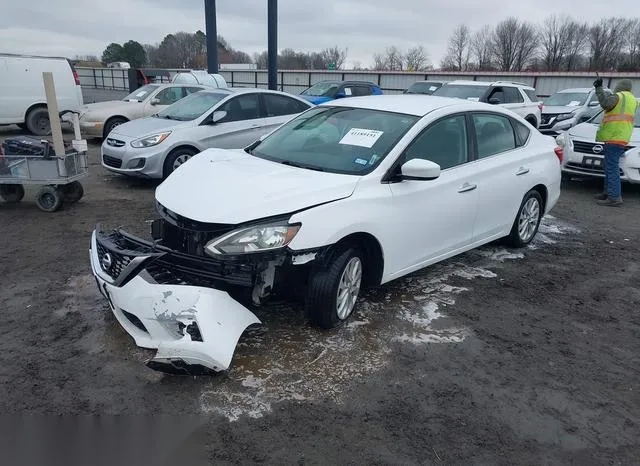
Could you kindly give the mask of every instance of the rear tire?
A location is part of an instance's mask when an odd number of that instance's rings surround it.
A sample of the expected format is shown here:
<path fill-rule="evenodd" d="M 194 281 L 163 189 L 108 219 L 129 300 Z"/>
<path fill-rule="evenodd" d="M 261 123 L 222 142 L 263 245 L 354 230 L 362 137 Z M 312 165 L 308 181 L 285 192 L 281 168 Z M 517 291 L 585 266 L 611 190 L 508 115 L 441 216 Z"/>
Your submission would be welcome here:
<path fill-rule="evenodd" d="M 36 107 L 27 113 L 25 124 L 29 132 L 38 136 L 44 136 L 49 134 L 51 130 L 48 111 L 46 107 Z"/>
<path fill-rule="evenodd" d="M 190 148 L 184 147 L 174 149 L 166 158 L 164 163 L 163 174 L 163 178 L 166 178 L 181 165 L 187 161 L 197 153 L 197 152 Z"/>
<path fill-rule="evenodd" d="M 20 129 L 24 130 L 28 130 L 26 123 L 18 123 L 17 125 Z"/>
<path fill-rule="evenodd" d="M 506 240 L 508 244 L 514 247 L 519 248 L 527 246 L 536 236 L 543 213 L 543 201 L 539 192 L 535 190 L 530 190 L 524 197 L 515 219 L 510 233 Z"/>
<path fill-rule="evenodd" d="M 54 212 L 58 211 L 61 207 L 63 202 L 63 198 L 62 194 L 59 189 L 53 186 L 44 186 L 36 193 L 36 203 L 38 207 L 42 210 L 46 212 Z"/>
<path fill-rule="evenodd" d="M 106 139 L 110 132 L 116 127 L 129 121 L 125 118 L 121 117 L 114 117 L 106 121 L 103 131 L 103 138 L 105 138 Z"/>
<path fill-rule="evenodd" d="M 309 283 L 306 300 L 306 309 L 308 317 L 312 324 L 325 329 L 333 328 L 341 324 L 349 318 L 355 307 L 357 298 L 361 290 L 364 267 L 363 255 L 359 249 L 351 247 L 335 254 L 330 260 L 326 268 L 312 272 Z"/>
<path fill-rule="evenodd" d="M 0 187 L 0 196 L 5 202 L 10 203 L 17 203 L 21 201 L 24 197 L 25 193 L 24 187 L 19 184 L 2 184 Z"/>
<path fill-rule="evenodd" d="M 79 181 L 75 181 L 66 185 L 62 185 L 58 188 L 62 195 L 64 202 L 73 203 L 77 202 L 82 198 L 84 194 L 84 190 L 82 185 Z"/>

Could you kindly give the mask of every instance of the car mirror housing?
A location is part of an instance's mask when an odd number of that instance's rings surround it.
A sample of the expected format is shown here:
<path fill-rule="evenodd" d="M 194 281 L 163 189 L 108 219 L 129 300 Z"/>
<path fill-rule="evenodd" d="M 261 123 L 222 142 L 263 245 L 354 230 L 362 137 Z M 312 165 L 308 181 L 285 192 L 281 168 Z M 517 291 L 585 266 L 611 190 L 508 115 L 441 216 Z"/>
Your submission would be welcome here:
<path fill-rule="evenodd" d="M 499 105 L 501 103 L 499 99 L 494 97 L 489 99 L 489 103 L 493 105 Z"/>
<path fill-rule="evenodd" d="M 404 163 L 401 167 L 401 175 L 403 180 L 433 180 L 438 178 L 441 172 L 441 168 L 438 164 L 428 160 L 418 158 L 414 158 Z"/>
<path fill-rule="evenodd" d="M 160 104 L 160 100 L 156 98 L 155 98 L 151 100 L 150 103 L 152 106 L 156 106 Z"/>
<path fill-rule="evenodd" d="M 337 92 L 334 97 L 334 98 L 338 99 L 339 98 L 344 98 L 346 97 L 346 93 L 344 92 Z"/>
<path fill-rule="evenodd" d="M 227 115 L 227 111 L 214 111 L 212 115 L 211 120 L 211 124 L 215 124 L 219 122 L 224 119 Z"/>
<path fill-rule="evenodd" d="M 598 106 L 599 104 L 599 102 L 597 101 L 593 101 L 589 103 L 589 106 L 594 107 Z"/>

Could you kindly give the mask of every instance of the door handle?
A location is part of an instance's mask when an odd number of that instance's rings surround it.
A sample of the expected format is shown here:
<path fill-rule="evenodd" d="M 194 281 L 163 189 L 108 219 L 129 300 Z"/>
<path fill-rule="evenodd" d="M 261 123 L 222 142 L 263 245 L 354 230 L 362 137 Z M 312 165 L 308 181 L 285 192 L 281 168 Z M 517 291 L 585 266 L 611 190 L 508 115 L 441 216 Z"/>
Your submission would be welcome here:
<path fill-rule="evenodd" d="M 458 190 L 458 193 L 463 193 L 471 191 L 476 189 L 478 185 L 466 183 Z"/>
<path fill-rule="evenodd" d="M 518 171 L 516 172 L 516 176 L 520 176 L 529 173 L 530 170 L 529 169 L 524 167 L 520 167 Z"/>

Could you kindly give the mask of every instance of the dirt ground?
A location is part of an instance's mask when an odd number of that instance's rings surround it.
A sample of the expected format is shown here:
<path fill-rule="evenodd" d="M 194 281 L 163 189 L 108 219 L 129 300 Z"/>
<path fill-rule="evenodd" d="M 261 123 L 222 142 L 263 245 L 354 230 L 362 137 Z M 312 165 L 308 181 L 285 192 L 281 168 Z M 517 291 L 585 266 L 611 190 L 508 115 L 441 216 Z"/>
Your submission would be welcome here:
<path fill-rule="evenodd" d="M 116 322 L 90 276 L 88 249 L 91 231 L 98 221 L 144 235 L 154 217 L 154 183 L 128 179 L 108 173 L 99 165 L 97 144 L 90 145 L 91 176 L 84 183 L 86 196 L 78 203 L 54 214 L 42 213 L 33 202 L 31 189 L 22 204 L 0 204 L 0 308 L 4 319 L 0 341 L 0 411 L 14 414 L 121 414 L 124 420 L 110 433 L 128 441 L 115 448 L 101 436 L 84 464 L 125 464 L 121 458 L 170 458 L 166 464 L 180 464 L 191 455 L 220 464 L 254 463 L 297 464 L 640 464 L 640 187 L 625 186 L 625 205 L 620 209 L 598 207 L 592 199 L 601 182 L 577 179 L 564 184 L 561 202 L 545 221 L 535 244 L 519 252 L 492 244 L 368 293 L 349 325 L 327 333 L 308 327 L 298 306 L 276 302 L 258 312 L 265 325 L 244 334 L 229 371 L 213 377 L 187 378 L 165 376 L 143 366 L 152 353 L 138 348 Z M 64 444 L 70 449 L 82 429 L 72 422 Z M 18 134 L 17 129 L 0 128 L 0 138 Z M 152 431 L 156 447 L 148 448 Z"/>

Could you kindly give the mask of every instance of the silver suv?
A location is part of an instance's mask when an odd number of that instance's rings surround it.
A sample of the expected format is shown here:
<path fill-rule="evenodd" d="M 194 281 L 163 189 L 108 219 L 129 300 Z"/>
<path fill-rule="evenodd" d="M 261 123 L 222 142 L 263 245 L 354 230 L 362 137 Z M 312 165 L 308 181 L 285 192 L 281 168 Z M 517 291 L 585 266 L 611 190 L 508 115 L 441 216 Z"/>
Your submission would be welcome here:
<path fill-rule="evenodd" d="M 533 127 L 538 128 L 541 121 L 541 113 L 542 103 L 538 101 L 534 88 L 523 83 L 507 81 L 497 81 L 493 82 L 457 80 L 449 82 L 433 92 L 433 96 L 451 97 L 494 104 L 508 109 L 519 115 L 529 122 Z"/>
<path fill-rule="evenodd" d="M 553 94 L 543 101 L 542 118 L 539 129 L 542 133 L 555 136 L 575 126 L 580 123 L 588 121 L 592 117 L 601 110 L 594 88 L 573 88 L 559 91 Z"/>

